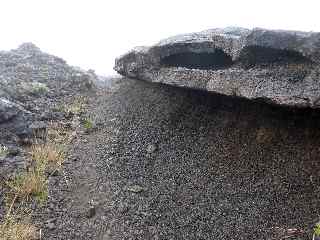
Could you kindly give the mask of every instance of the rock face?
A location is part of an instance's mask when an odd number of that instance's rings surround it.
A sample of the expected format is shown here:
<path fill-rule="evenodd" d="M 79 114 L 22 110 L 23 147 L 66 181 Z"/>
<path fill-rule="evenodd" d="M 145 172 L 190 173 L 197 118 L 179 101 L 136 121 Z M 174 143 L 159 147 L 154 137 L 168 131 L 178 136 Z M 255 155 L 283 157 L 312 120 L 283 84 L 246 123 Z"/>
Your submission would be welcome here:
<path fill-rule="evenodd" d="M 264 101 L 286 106 L 320 108 L 320 33 L 276 30 L 231 28 L 214 29 L 201 32 L 176 36 L 166 39 L 151 47 L 137 47 L 116 60 L 114 69 L 119 73 L 125 76 L 148 81 L 204 90 L 231 96 L 235 96 Z"/>

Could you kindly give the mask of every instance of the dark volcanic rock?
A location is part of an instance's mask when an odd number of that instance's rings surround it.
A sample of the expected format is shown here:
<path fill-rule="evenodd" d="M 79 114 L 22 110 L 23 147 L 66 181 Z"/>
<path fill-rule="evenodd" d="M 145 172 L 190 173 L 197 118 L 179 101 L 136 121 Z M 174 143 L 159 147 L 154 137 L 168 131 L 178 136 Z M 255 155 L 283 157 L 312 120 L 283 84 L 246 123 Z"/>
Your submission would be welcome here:
<path fill-rule="evenodd" d="M 31 43 L 25 43 L 16 49 L 9 51 L 0 51 L 0 128 L 4 129 L 21 138 L 27 138 L 32 136 L 38 127 L 33 122 L 37 119 L 41 119 L 41 115 L 46 111 L 50 113 L 50 109 L 56 101 L 60 99 L 65 95 L 74 94 L 82 90 L 90 88 L 97 77 L 93 72 L 87 72 L 75 67 L 70 66 L 62 59 L 52 55 L 42 52 L 38 47 Z M 0 142 L 3 138 L 2 133 L 0 135 Z"/>
<path fill-rule="evenodd" d="M 31 102 L 40 97 L 49 97 L 47 98 L 59 97 L 71 89 L 76 90 L 83 90 L 91 87 L 91 85 L 97 77 L 94 73 L 70 66 L 62 59 L 60 58 L 43 52 L 37 47 L 31 43 L 24 43 L 19 48 L 9 51 L 0 51 L 0 97 L 4 97 L 14 101 L 18 101 L 22 103 L 27 102 Z"/>
<path fill-rule="evenodd" d="M 30 116 L 30 114 L 36 115 L 36 118 L 47 118 L 49 120 L 55 117 L 51 114 L 50 109 L 57 100 L 61 99 L 65 96 L 74 95 L 78 93 L 92 88 L 94 82 L 98 81 L 98 76 L 92 71 L 84 71 L 79 68 L 68 65 L 64 60 L 58 57 L 42 52 L 38 47 L 31 43 L 25 43 L 16 49 L 9 51 L 0 51 L 0 125 L 14 119 L 25 119 L 26 115 Z M 35 119 L 33 116 L 32 121 Z"/>
<path fill-rule="evenodd" d="M 24 137 L 29 136 L 32 134 L 30 129 L 29 126 L 33 120 L 34 119 L 34 115 L 28 111 L 26 110 L 20 105 L 4 98 L 0 98 L 0 126 L 10 131 L 18 136 Z"/>
<path fill-rule="evenodd" d="M 18 115 L 21 110 L 18 105 L 4 98 L 0 98 L 0 123 L 6 122 L 10 120 L 16 116 Z"/>
<path fill-rule="evenodd" d="M 226 28 L 224 29 L 214 29 L 192 34 L 181 35 L 164 40 L 151 47 L 138 47 L 117 59 L 115 63 L 115 70 L 122 75 L 148 81 L 198 89 L 229 95 L 261 100 L 287 106 L 320 108 L 320 87 L 319 83 L 320 69 L 320 33 L 275 30 L 255 29 L 251 30 L 240 28 Z"/>
<path fill-rule="evenodd" d="M 70 100 L 78 95 L 83 95 L 90 90 L 94 89 L 94 82 L 98 81 L 98 76 L 92 71 L 85 71 L 69 65 L 61 58 L 42 52 L 38 47 L 31 43 L 25 43 L 16 49 L 8 51 L 0 51 L 0 147 L 11 149 L 15 149 L 15 154 L 10 153 L 0 156 L 0 182 L 4 182 L 3 179 L 7 179 L 27 166 L 27 160 L 22 145 L 32 143 L 32 138 L 37 137 L 43 137 L 48 125 L 54 120 L 63 120 L 64 115 L 63 110 L 57 110 Z"/>

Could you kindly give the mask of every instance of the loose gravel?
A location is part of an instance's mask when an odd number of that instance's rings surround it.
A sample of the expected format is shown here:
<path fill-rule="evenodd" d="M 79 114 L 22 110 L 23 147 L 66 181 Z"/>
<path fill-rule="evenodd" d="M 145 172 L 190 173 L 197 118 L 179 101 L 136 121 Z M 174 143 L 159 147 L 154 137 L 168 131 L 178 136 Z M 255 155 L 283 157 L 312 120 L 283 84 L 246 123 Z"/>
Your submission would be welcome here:
<path fill-rule="evenodd" d="M 48 204 L 39 211 L 38 225 L 43 228 L 42 234 L 45 239 L 97 239 L 101 240 L 132 239 L 261 239 L 310 239 L 313 226 L 319 219 L 320 202 L 319 198 L 320 146 L 319 112 L 312 110 L 298 110 L 281 108 L 266 104 L 258 103 L 211 94 L 199 91 L 188 90 L 127 79 L 120 79 L 111 89 L 101 90 L 97 96 L 91 98 L 87 113 L 94 120 L 95 128 L 88 133 L 79 134 L 71 148 L 64 172 L 50 178 L 50 191 Z"/>

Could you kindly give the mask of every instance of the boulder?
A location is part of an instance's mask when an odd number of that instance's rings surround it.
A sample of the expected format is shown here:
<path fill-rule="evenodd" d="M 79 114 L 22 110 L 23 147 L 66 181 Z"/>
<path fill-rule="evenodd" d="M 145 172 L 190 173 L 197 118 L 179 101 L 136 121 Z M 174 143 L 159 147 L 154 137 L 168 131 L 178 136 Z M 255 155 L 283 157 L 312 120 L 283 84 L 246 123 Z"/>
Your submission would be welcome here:
<path fill-rule="evenodd" d="M 21 110 L 21 108 L 16 104 L 4 98 L 0 98 L 0 123 L 3 123 L 8 121 L 17 116 Z"/>
<path fill-rule="evenodd" d="M 15 134 L 16 136 L 25 138 L 26 137 L 31 137 L 33 133 L 32 130 L 31 126 L 33 121 L 34 121 L 35 115 L 23 108 L 24 107 L 7 99 L 3 98 L 0 97 L 0 127 L 5 129 Z M 0 133 L 0 137 L 1 139 L 1 135 Z"/>
<path fill-rule="evenodd" d="M 122 75 L 132 78 L 182 87 L 192 88 L 232 96 L 236 96 L 254 100 L 260 100 L 286 106 L 320 108 L 320 33 L 277 30 L 233 28 L 233 27 L 221 29 L 213 29 L 201 32 L 175 36 L 164 40 L 150 47 L 137 47 L 120 57 L 116 59 L 114 69 Z"/>

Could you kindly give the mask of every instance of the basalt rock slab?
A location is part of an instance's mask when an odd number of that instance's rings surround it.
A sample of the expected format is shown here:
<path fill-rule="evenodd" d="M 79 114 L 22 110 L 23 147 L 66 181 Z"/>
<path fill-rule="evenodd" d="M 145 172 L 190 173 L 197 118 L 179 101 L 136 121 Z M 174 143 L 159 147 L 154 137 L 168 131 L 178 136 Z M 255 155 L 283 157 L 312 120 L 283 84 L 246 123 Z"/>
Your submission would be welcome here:
<path fill-rule="evenodd" d="M 190 88 L 199 89 L 226 95 L 242 97 L 254 100 L 260 100 L 286 106 L 320 108 L 320 33 L 277 30 L 233 28 L 214 29 L 201 32 L 175 36 L 164 40 L 150 47 L 137 47 L 120 57 L 116 59 L 114 69 L 122 75 L 132 78 Z"/>

